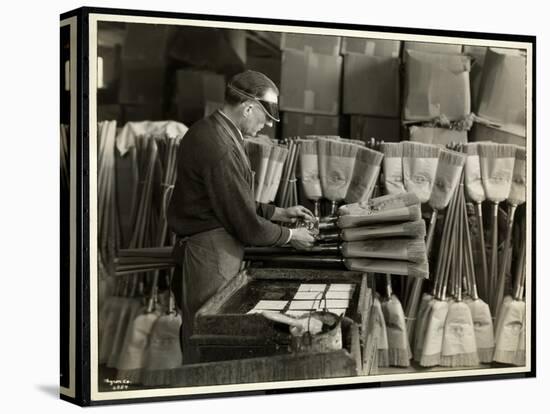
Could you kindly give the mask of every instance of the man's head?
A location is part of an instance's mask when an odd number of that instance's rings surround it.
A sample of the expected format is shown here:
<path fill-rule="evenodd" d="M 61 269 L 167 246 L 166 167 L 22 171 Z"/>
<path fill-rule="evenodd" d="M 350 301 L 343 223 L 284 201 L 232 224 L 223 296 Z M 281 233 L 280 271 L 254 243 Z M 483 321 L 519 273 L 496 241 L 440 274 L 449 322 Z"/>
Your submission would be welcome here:
<path fill-rule="evenodd" d="M 271 126 L 274 121 L 279 122 L 278 103 L 278 96 L 279 92 L 277 86 L 266 76 L 259 72 L 248 70 L 239 74 L 235 75 L 227 85 L 225 94 L 226 108 L 230 111 L 230 115 L 244 135 L 255 136 L 266 125 Z"/>

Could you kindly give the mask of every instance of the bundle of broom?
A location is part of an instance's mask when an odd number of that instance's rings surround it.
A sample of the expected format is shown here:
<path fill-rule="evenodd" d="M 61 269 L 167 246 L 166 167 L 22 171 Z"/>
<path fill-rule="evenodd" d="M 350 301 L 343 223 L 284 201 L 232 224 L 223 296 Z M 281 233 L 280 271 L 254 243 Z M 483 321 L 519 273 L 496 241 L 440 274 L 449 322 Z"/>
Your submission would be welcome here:
<path fill-rule="evenodd" d="M 300 151 L 301 141 L 297 138 L 288 138 L 284 140 L 288 150 L 288 154 L 282 170 L 281 183 L 278 188 L 278 191 L 276 197 L 277 205 L 284 208 L 298 204 L 298 194 L 296 184 L 296 169 L 298 158 Z"/>
<path fill-rule="evenodd" d="M 299 158 L 300 179 L 304 193 L 307 199 L 313 202 L 314 206 L 314 213 L 315 217 L 320 217 L 320 201 L 323 196 L 319 174 L 319 166 L 317 141 L 313 139 L 304 139 L 300 141 Z"/>
<path fill-rule="evenodd" d="M 437 220 L 438 212 L 443 210 L 447 207 L 460 179 L 465 159 L 463 154 L 451 150 L 419 146 L 408 148 L 407 154 L 417 153 L 434 155 L 438 154 L 436 161 L 432 158 L 426 156 L 427 161 L 421 159 L 414 163 L 414 156 L 404 158 L 404 167 L 406 158 L 409 166 L 403 170 L 411 169 L 410 178 L 405 178 L 405 183 L 407 190 L 416 193 L 421 202 L 426 200 L 432 209 L 426 241 L 427 256 L 430 253 Z M 414 318 L 417 314 L 422 288 L 422 280 L 416 279 L 409 283 L 406 305 L 406 314 L 408 318 L 408 331 L 409 337 L 412 343 L 414 332 Z M 427 169 L 425 174 L 419 162 L 426 164 L 431 168 L 436 164 L 436 169 L 432 177 L 432 169 Z M 420 187 L 411 182 L 421 181 L 419 177 L 423 177 L 427 182 L 432 181 L 432 185 L 425 183 Z M 428 189 L 430 193 L 427 200 Z M 411 148 L 416 148 L 415 152 Z M 416 174 L 416 179 L 412 178 Z"/>
<path fill-rule="evenodd" d="M 341 214 L 336 221 L 337 235 L 342 240 L 349 240 L 342 243 L 342 254 L 345 258 L 345 264 L 349 269 L 377 273 L 407 275 L 423 278 L 427 276 L 427 265 L 425 245 L 424 240 L 416 236 L 426 233 L 422 225 L 420 206 L 414 202 L 418 201 L 413 195 L 400 195 L 375 198 L 366 203 L 343 206 L 340 210 Z"/>
<path fill-rule="evenodd" d="M 318 150 L 319 174 L 324 198 L 328 199 L 331 203 L 331 209 L 330 216 L 335 216 L 338 205 L 345 198 L 353 176 L 356 155 L 359 149 L 358 145 L 342 140 L 338 140 L 322 138 L 317 138 Z"/>
<path fill-rule="evenodd" d="M 493 312 L 496 313 L 497 301 L 496 295 L 492 292 L 497 292 L 498 276 L 498 220 L 499 204 L 508 198 L 510 192 L 514 170 L 515 156 L 516 148 L 512 145 L 505 144 L 479 143 L 478 148 L 480 159 L 482 182 L 487 199 L 491 201 L 492 205 L 491 238 L 491 259 L 489 267 L 489 286 L 488 293 L 492 296 L 489 304 Z"/>
<path fill-rule="evenodd" d="M 526 305 L 523 297 L 525 288 L 526 270 L 525 262 L 526 258 L 526 243 L 525 236 L 522 235 L 521 247 L 516 265 L 515 276 L 515 281 L 512 294 L 505 297 L 502 302 L 497 317 L 495 337 L 496 343 L 494 357 L 495 362 L 518 365 L 525 365 L 525 355 Z M 523 234 L 524 228 L 521 229 Z"/>
<path fill-rule="evenodd" d="M 257 195 L 258 200 L 263 203 L 273 202 L 281 181 L 283 166 L 288 154 L 288 150 L 286 147 L 278 145 L 274 145 L 271 150 L 265 178 L 258 194 Z"/>

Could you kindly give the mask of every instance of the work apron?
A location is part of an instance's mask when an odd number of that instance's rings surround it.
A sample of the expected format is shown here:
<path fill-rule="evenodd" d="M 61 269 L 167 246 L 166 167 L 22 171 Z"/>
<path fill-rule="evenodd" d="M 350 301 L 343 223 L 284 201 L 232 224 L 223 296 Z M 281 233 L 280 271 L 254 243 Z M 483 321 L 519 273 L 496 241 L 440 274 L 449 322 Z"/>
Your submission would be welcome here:
<path fill-rule="evenodd" d="M 194 319 L 197 312 L 224 284 L 238 274 L 244 254 L 244 246 L 223 228 L 219 228 L 204 232 L 179 240 L 177 248 L 181 250 L 183 278 L 182 282 L 182 305 L 183 321 L 181 333 L 182 337 L 183 364 L 198 362 L 199 356 L 195 347 L 191 346 L 190 341 L 194 328 Z"/>
<path fill-rule="evenodd" d="M 183 362 L 186 364 L 200 361 L 197 349 L 190 344 L 190 339 L 192 335 L 195 315 L 202 305 L 222 286 L 239 272 L 244 254 L 244 245 L 224 229 L 220 227 L 212 230 L 193 235 L 177 242 L 186 244 L 183 252 L 183 281 L 182 304 L 183 317 L 182 332 Z M 237 149 L 248 173 L 248 183 L 254 193 L 254 173 L 243 147 L 225 120 L 225 116 L 220 113 L 222 120 L 219 124 L 231 138 Z"/>

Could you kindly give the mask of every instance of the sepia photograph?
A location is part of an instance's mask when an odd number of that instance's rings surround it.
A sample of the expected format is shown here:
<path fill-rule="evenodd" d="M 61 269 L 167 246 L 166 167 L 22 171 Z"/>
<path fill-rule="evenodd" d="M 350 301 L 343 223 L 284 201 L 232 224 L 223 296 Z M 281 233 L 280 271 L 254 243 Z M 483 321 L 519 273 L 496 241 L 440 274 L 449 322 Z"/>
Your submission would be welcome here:
<path fill-rule="evenodd" d="M 82 405 L 269 392 L 283 392 L 530 377 L 535 374 L 534 153 L 535 36 L 460 32 L 171 13 L 84 8 L 61 15 L 60 101 L 61 171 L 61 398 Z"/>

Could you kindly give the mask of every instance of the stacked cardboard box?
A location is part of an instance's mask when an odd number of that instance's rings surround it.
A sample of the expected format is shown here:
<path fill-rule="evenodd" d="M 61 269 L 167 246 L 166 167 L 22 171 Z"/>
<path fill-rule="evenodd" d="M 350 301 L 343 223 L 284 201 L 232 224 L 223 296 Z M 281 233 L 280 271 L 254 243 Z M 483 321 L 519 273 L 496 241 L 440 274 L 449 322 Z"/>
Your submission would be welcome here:
<path fill-rule="evenodd" d="M 470 84 L 469 80 L 470 58 L 463 55 L 459 55 L 428 53 L 411 50 L 406 50 L 405 97 L 403 116 L 406 121 L 428 121 L 440 116 L 444 116 L 450 120 L 460 120 L 470 114 Z"/>
<path fill-rule="evenodd" d="M 387 142 L 394 142 L 400 139 L 400 94 L 401 90 L 400 63 L 399 55 L 402 42 L 393 40 L 345 37 L 342 43 L 342 52 L 344 56 L 343 97 L 343 113 L 350 115 L 350 138 L 367 140 L 373 138 Z"/>
<path fill-rule="evenodd" d="M 453 143 L 466 143 L 468 140 L 468 136 L 467 131 L 461 131 L 442 128 L 438 128 L 415 126 L 409 128 L 409 137 L 410 141 L 421 142 L 421 143 L 445 145 Z"/>
<path fill-rule="evenodd" d="M 403 46 L 404 54 L 404 59 L 407 59 L 406 52 L 409 51 L 416 51 L 428 53 L 447 54 L 461 54 L 462 50 L 462 45 L 458 44 L 440 43 L 427 42 L 405 41 Z"/>
<path fill-rule="evenodd" d="M 481 77 L 482 75 L 487 47 L 483 46 L 471 46 L 465 45 L 463 48 L 463 54 L 470 56 L 472 62 L 470 76 L 471 102 L 473 112 L 477 112 L 478 108 L 479 92 L 481 84 Z"/>
<path fill-rule="evenodd" d="M 288 112 L 284 112 L 282 120 L 282 136 L 287 137 L 311 135 L 339 135 L 339 117 L 335 116 L 316 115 Z"/>
<path fill-rule="evenodd" d="M 342 62 L 342 58 L 339 54 L 341 45 L 341 38 L 337 36 L 329 36 L 282 33 L 278 43 L 282 50 L 281 61 L 280 109 L 286 112 L 283 116 L 282 137 L 304 134 L 310 130 L 312 134 L 327 135 L 334 135 L 338 133 L 340 106 L 340 97 Z"/>
<path fill-rule="evenodd" d="M 225 91 L 225 80 L 224 76 L 208 71 L 194 70 L 179 70 L 176 74 L 176 92 L 174 99 L 177 110 L 177 120 L 187 125 L 190 125 L 215 111 L 223 106 Z"/>
<path fill-rule="evenodd" d="M 469 132 L 468 136 L 470 141 L 476 142 L 479 141 L 491 141 L 506 144 L 513 144 L 521 146 L 526 146 L 526 140 L 525 136 L 520 135 L 509 132 L 500 128 L 482 124 L 480 123 L 475 123 Z"/>
<path fill-rule="evenodd" d="M 165 25 L 140 24 L 127 25 L 125 41 L 121 51 L 121 74 L 119 94 L 119 102 L 123 104 L 142 105 L 158 105 L 160 110 L 163 99 L 166 71 L 166 46 L 169 33 L 169 27 Z"/>
<path fill-rule="evenodd" d="M 522 51 L 509 49 L 495 49 L 491 48 L 487 51 L 482 75 L 478 109 L 477 115 L 482 118 L 499 126 L 501 130 L 525 137 L 526 123 L 526 59 Z"/>
<path fill-rule="evenodd" d="M 366 142 L 372 138 L 374 138 L 379 141 L 390 142 L 399 142 L 402 136 L 401 129 L 401 122 L 399 118 L 388 118 L 357 115 L 351 115 L 350 124 L 350 138 L 362 140 Z"/>

